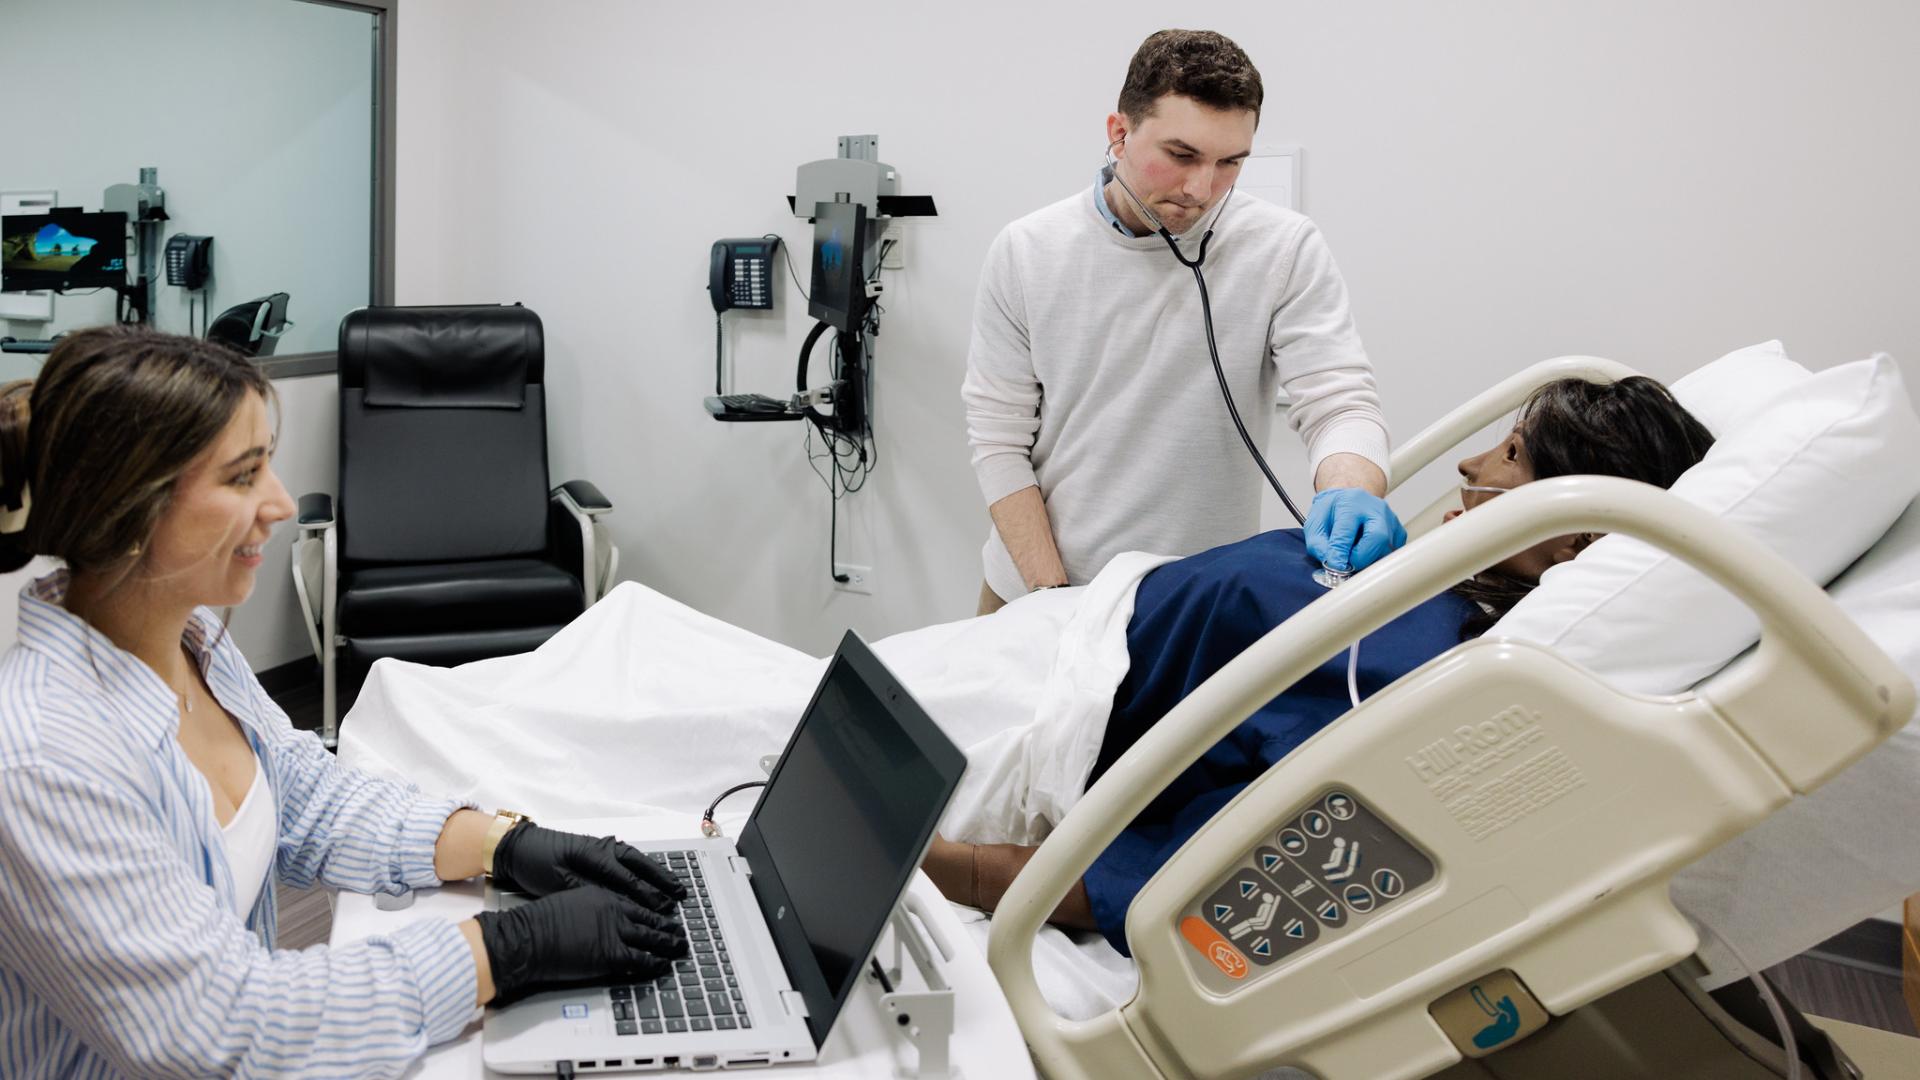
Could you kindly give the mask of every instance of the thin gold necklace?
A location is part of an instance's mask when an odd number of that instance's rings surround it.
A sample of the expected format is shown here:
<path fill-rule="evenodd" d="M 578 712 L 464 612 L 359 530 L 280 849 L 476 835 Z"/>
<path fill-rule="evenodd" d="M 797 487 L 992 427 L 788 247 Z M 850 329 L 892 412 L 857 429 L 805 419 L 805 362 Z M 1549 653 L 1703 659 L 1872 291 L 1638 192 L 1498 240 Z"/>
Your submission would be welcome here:
<path fill-rule="evenodd" d="M 183 710 L 189 714 L 193 712 L 194 706 L 187 692 L 176 688 L 176 692 Z M 182 651 L 189 661 L 189 688 L 195 676 L 195 670 L 192 657 L 183 649 Z"/>

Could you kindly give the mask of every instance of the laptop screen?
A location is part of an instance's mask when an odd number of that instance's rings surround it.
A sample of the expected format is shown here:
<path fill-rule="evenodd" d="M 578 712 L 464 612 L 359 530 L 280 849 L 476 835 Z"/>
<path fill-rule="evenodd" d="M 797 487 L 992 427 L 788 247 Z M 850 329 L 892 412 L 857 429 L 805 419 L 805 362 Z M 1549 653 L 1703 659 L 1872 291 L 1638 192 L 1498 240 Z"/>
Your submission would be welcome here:
<path fill-rule="evenodd" d="M 794 987 L 804 996 L 816 1046 L 824 1041 L 907 884 L 964 769 L 965 757 L 851 631 L 843 640 L 741 836 L 738 848 L 753 870 L 752 883 Z"/>

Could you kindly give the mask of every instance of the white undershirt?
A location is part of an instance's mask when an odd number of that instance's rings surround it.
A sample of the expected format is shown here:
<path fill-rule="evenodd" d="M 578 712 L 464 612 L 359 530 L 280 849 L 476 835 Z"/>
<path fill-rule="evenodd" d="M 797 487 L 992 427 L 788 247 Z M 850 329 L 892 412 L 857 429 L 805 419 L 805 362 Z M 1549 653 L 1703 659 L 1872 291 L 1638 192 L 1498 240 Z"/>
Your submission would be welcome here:
<path fill-rule="evenodd" d="M 254 773 L 248 792 L 232 818 L 222 831 L 234 885 L 236 911 L 243 920 L 248 917 L 263 887 L 277 847 L 277 815 L 262 765 L 256 755 Z"/>

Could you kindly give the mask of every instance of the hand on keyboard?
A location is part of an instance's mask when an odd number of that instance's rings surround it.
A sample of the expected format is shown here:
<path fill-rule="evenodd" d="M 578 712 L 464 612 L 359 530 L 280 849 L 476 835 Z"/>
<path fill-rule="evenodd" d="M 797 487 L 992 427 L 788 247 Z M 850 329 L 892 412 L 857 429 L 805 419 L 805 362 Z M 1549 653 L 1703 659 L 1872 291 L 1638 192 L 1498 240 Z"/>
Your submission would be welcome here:
<path fill-rule="evenodd" d="M 688 953 L 687 935 L 678 921 L 593 885 L 565 890 L 504 911 L 484 911 L 476 915 L 498 1001 L 507 1001 L 539 987 L 615 978 L 650 978 L 669 971 L 673 960 Z"/>
<path fill-rule="evenodd" d="M 494 878 L 501 888 L 537 897 L 582 885 L 600 885 L 657 911 L 671 913 L 678 902 L 686 898 L 686 889 L 673 874 L 634 847 L 612 837 L 594 837 L 550 829 L 526 822 L 513 826 L 498 842 L 494 856 Z"/>

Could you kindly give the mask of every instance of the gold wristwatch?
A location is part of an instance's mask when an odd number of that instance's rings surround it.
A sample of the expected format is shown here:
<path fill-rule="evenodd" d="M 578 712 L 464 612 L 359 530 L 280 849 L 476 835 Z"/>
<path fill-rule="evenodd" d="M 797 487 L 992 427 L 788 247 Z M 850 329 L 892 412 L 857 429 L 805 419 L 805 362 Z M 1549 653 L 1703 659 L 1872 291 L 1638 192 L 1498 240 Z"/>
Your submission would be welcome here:
<path fill-rule="evenodd" d="M 520 823 L 532 823 L 531 818 L 520 812 L 498 808 L 484 836 L 481 855 L 484 874 L 490 878 L 494 876 L 494 860 L 495 852 L 500 841 L 511 828 Z"/>

